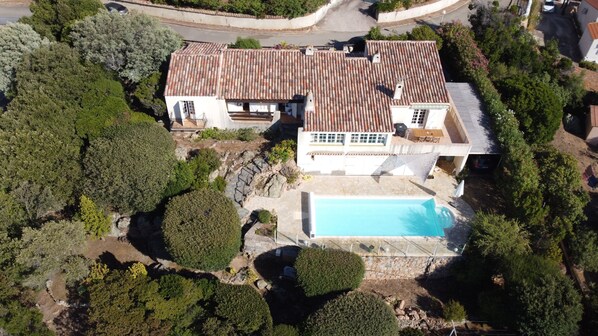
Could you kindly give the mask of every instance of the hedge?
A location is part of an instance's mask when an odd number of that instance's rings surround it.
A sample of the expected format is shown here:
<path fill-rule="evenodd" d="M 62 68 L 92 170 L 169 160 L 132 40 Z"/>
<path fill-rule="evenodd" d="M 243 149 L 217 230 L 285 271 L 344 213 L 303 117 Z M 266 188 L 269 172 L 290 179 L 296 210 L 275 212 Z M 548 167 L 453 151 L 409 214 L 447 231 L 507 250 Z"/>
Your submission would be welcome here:
<path fill-rule="evenodd" d="M 327 294 L 334 292 L 351 290 L 357 288 L 363 279 L 365 271 L 364 263 L 361 257 L 354 253 L 340 250 L 328 249 L 305 248 L 301 250 L 295 263 L 299 285 L 303 288 L 305 295 L 309 297 Z"/>
<path fill-rule="evenodd" d="M 239 250 L 241 233 L 240 222 L 237 212 L 231 201 L 221 193 L 210 189 L 202 189 L 175 197 L 169 201 L 164 218 L 163 231 L 166 246 L 168 251 L 176 262 L 183 266 L 209 271 L 223 269 L 227 266 Z"/>
<path fill-rule="evenodd" d="M 399 330 L 394 313 L 389 305 L 371 294 L 359 292 L 352 292 L 328 302 L 320 309 L 308 317 L 305 323 L 302 335 L 309 336 L 335 336 L 358 335 L 396 336 L 399 332 Z"/>
<path fill-rule="evenodd" d="M 270 335 L 272 332 L 272 318 L 267 304 L 258 292 L 248 285 L 240 285 L 218 284 L 215 291 L 214 301 L 216 302 L 215 313 L 218 317 L 225 320 L 233 326 L 237 332 L 236 334 L 249 334 Z"/>

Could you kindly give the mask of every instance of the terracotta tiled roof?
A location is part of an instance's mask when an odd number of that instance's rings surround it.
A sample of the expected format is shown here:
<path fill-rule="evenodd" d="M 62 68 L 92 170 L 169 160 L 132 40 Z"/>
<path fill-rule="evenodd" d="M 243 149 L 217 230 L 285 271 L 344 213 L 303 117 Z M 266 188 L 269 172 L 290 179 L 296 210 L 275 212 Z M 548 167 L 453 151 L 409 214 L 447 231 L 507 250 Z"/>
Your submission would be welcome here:
<path fill-rule="evenodd" d="M 317 50 L 313 56 L 307 56 L 301 50 L 275 50 L 271 49 L 245 50 L 192 44 L 183 50 L 175 52 L 172 56 L 165 95 L 170 96 L 195 96 L 210 95 L 229 100 L 262 101 L 283 101 L 302 98 L 310 90 L 314 93 L 315 112 L 306 114 L 304 127 L 306 131 L 356 132 L 393 132 L 390 105 L 406 106 L 416 103 L 433 103 L 448 104 L 449 100 L 438 54 L 434 42 L 424 41 L 367 41 L 368 57 L 348 57 L 343 51 Z M 394 86 L 401 79 L 405 82 L 401 100 L 392 100 Z M 379 64 L 371 63 L 370 56 L 377 51 L 381 55 Z"/>
<path fill-rule="evenodd" d="M 590 126 L 593 127 L 598 127 L 598 105 L 591 105 L 590 108 Z"/>
<path fill-rule="evenodd" d="M 597 9 L 598 9 L 598 0 L 587 0 L 587 3 L 591 6 Z"/>
<path fill-rule="evenodd" d="M 598 22 L 592 22 L 587 25 L 587 29 L 589 32 L 592 39 L 598 39 Z"/>

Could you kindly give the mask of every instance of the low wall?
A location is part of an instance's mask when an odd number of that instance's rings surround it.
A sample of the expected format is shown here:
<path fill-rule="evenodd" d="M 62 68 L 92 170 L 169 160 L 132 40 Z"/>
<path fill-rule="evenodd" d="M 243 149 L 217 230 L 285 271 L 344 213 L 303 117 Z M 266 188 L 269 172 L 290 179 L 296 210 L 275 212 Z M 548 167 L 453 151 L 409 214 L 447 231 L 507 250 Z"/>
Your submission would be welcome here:
<path fill-rule="evenodd" d="M 438 257 L 434 258 L 428 257 L 390 257 L 362 256 L 365 264 L 365 279 L 379 280 L 386 279 L 413 279 L 425 276 L 432 278 L 440 278 L 448 276 L 451 266 L 462 259 L 463 257 L 459 256 L 455 257 Z"/>
<path fill-rule="evenodd" d="M 140 1 L 115 1 L 122 4 L 131 10 L 157 17 L 165 19 L 198 24 L 262 30 L 289 30 L 304 29 L 312 26 L 319 22 L 326 14 L 329 9 L 339 4 L 343 0 L 330 0 L 330 2 L 311 14 L 301 17 L 290 19 L 278 17 L 267 17 L 262 19 L 258 19 L 252 16 L 242 14 L 226 13 L 211 14 L 206 10 L 187 8 L 178 8 L 166 5 L 158 5 Z"/>
<path fill-rule="evenodd" d="M 461 0 L 440 0 L 435 2 L 414 7 L 406 10 L 391 12 L 379 12 L 377 16 L 377 23 L 388 23 L 406 20 L 427 15 L 436 12 L 440 11 L 459 2 Z"/>

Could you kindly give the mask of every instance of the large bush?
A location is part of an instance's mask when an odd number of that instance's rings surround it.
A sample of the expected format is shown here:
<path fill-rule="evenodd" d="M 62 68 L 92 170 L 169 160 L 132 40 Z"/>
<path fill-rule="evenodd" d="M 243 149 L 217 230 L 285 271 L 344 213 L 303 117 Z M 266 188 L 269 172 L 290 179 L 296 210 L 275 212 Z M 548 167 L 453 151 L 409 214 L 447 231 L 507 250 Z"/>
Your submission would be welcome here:
<path fill-rule="evenodd" d="M 219 0 L 214 0 L 210 1 L 204 0 L 200 1 L 190 0 L 150 0 L 154 3 L 165 3 L 176 6 L 182 6 L 191 7 L 236 13 L 241 13 L 251 15 L 258 17 L 262 17 L 266 15 L 277 15 L 292 18 L 308 14 L 314 12 L 319 8 L 328 2 L 325 0 L 234 0 L 229 1 Z"/>
<path fill-rule="evenodd" d="M 301 250 L 295 263 L 297 271 L 298 282 L 305 292 L 306 296 L 313 296 L 322 295 L 333 292 L 351 290 L 357 288 L 363 279 L 365 270 L 364 263 L 360 256 L 351 252 L 330 249 L 305 248 Z"/>
<path fill-rule="evenodd" d="M 159 125 L 150 123 L 139 123 L 114 126 L 105 130 L 102 136 L 92 141 L 84 159 L 84 172 L 85 176 L 84 187 L 85 194 L 92 198 L 101 206 L 109 206 L 121 212 L 132 213 L 139 211 L 151 211 L 161 199 L 176 163 L 174 152 L 174 143 L 169 133 Z"/>
<path fill-rule="evenodd" d="M 221 319 L 225 320 L 228 324 L 232 325 L 237 334 L 246 335 L 270 335 L 272 331 L 272 320 L 268 305 L 258 292 L 249 285 L 237 285 L 219 284 L 216 289 L 214 297 L 215 305 L 215 314 Z"/>
<path fill-rule="evenodd" d="M 167 206 L 163 226 L 164 238 L 168 250 L 176 262 L 183 266 L 210 271 L 225 268 L 239 251 L 241 234 L 239 217 L 236 210 L 231 201 L 219 192 L 207 189 L 202 189 L 172 198 Z"/>
<path fill-rule="evenodd" d="M 396 336 L 399 332 L 398 326 L 394 313 L 388 305 L 373 295 L 360 292 L 352 292 L 328 302 L 320 309 L 308 317 L 305 323 L 303 335 L 310 336 L 336 336 L 359 335 Z"/>
<path fill-rule="evenodd" d="M 501 260 L 500 259 L 514 255 L 523 255 L 531 252 L 528 234 L 516 220 L 508 220 L 504 215 L 481 213 L 483 212 L 477 212 L 472 222 L 472 234 L 471 239 L 472 243 L 481 255 L 485 257 L 490 257 Z"/>
<path fill-rule="evenodd" d="M 570 240 L 570 246 L 572 258 L 576 264 L 584 268 L 584 270 L 594 272 L 598 271 L 598 234 L 594 231 L 587 229 L 582 229 L 575 233 Z"/>

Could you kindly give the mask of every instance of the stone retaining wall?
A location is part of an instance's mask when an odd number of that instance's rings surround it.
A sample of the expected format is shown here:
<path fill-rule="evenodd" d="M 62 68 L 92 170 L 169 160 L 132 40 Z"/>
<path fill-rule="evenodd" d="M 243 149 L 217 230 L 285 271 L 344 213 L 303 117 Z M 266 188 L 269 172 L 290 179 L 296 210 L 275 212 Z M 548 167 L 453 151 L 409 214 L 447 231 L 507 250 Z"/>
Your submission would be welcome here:
<path fill-rule="evenodd" d="M 330 0 L 328 4 L 323 6 L 314 13 L 304 16 L 291 19 L 280 17 L 268 17 L 261 19 L 256 18 L 252 16 L 241 14 L 219 12 L 189 8 L 179 8 L 167 5 L 157 5 L 144 1 L 124 0 L 122 1 L 114 1 L 122 4 L 131 10 L 157 17 L 165 19 L 198 24 L 262 30 L 293 30 L 309 28 L 317 23 L 325 16 L 329 9 L 339 4 L 343 0 Z"/>
<path fill-rule="evenodd" d="M 366 272 L 365 279 L 381 280 L 384 279 L 413 279 L 425 276 L 432 278 L 440 278 L 448 276 L 451 266 L 462 258 L 461 256 L 453 257 L 438 257 L 434 258 L 428 257 L 389 257 L 363 256 Z"/>
<path fill-rule="evenodd" d="M 399 11 L 391 12 L 381 12 L 377 14 L 377 23 L 388 23 L 401 21 L 423 16 L 440 11 L 459 2 L 461 0 L 440 0 L 434 2 L 428 3 L 418 6 L 413 7 L 409 9 Z"/>

